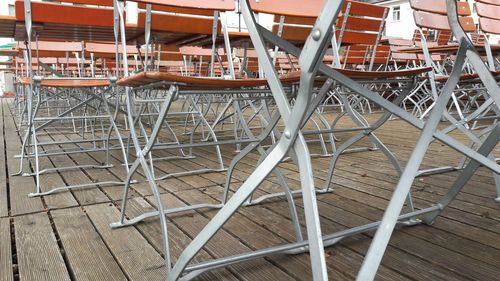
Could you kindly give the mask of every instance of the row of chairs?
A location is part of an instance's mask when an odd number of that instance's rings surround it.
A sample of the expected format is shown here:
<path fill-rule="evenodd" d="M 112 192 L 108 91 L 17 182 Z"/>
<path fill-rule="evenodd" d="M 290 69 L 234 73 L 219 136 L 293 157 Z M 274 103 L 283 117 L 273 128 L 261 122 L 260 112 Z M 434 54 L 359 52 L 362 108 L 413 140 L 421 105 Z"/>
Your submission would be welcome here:
<path fill-rule="evenodd" d="M 293 0 L 241 0 L 240 4 L 249 35 L 231 34 L 227 29 L 224 12 L 235 10 L 233 1 L 214 0 L 209 2 L 165 0 L 139 0 L 138 25 L 127 24 L 124 1 L 77 0 L 67 2 L 86 6 L 18 0 L 16 4 L 16 19 L 25 23 L 26 32 L 15 32 L 16 40 L 26 40 L 22 60 L 17 58 L 19 127 L 23 137 L 20 174 L 36 177 L 37 189 L 33 196 L 45 195 L 65 189 L 110 185 L 124 185 L 120 219 L 111 227 L 122 227 L 135 224 L 149 217 L 159 215 L 168 280 L 189 280 L 208 270 L 272 254 L 310 252 L 314 280 L 328 280 L 323 248 L 349 236 L 380 227 L 359 274 L 358 280 L 372 280 L 395 224 L 431 223 L 451 201 L 481 163 L 498 174 L 500 170 L 491 152 L 500 137 L 496 123 L 498 86 L 492 77 L 491 58 L 483 59 L 464 31 L 472 31 L 467 2 L 411 0 L 417 25 L 423 29 L 438 29 L 445 37 L 452 34 L 458 41 L 456 56 L 445 65 L 442 54 L 431 55 L 425 32 L 419 32 L 421 43 L 414 43 L 424 54 L 403 58 L 394 55 L 405 50 L 401 40 L 384 47 L 382 37 L 388 9 L 355 1 L 315 0 L 305 7 Z M 329 192 L 336 163 L 341 155 L 365 137 L 386 156 L 401 179 L 382 221 L 326 235 L 321 232 L 316 197 L 318 193 Z M 296 242 L 212 261 L 189 265 L 194 256 L 242 205 L 253 205 L 275 196 L 286 197 L 295 231 Z M 414 178 L 433 171 L 419 171 L 420 164 L 430 142 L 439 140 L 464 154 L 465 158 L 456 170 L 462 170 L 450 191 L 439 204 L 420 210 L 414 209 L 409 191 Z M 231 144 L 238 152 L 227 169 L 227 178 L 220 204 L 202 204 L 170 209 L 161 202 L 157 181 L 171 177 L 226 170 L 220 147 Z M 71 168 L 111 168 L 109 157 L 113 150 L 120 150 L 127 177 L 119 182 L 100 182 L 46 190 L 41 185 L 40 175 L 56 171 L 63 172 L 70 167 L 42 168 L 40 158 L 51 155 L 81 153 L 99 155 L 90 158 L 102 160 L 102 164 L 86 164 Z M 174 263 L 170 256 L 166 215 L 203 208 L 221 209 Z M 397 158 L 374 133 L 394 115 L 421 130 L 422 135 L 406 167 L 402 167 Z M 133 188 L 135 172 L 141 167 L 155 198 L 158 210 L 133 218 L 127 218 L 128 191 Z M 213 149 L 213 167 L 158 175 L 157 161 L 189 161 L 197 155 L 192 151 L 200 147 Z M 315 187 L 308 143 L 313 140 L 321 143 L 323 156 L 331 157 L 326 185 L 320 189 Z M 231 187 L 231 176 L 239 162 L 255 149 L 262 157 L 247 180 L 238 188 Z M 299 167 L 301 187 L 293 191 L 277 165 L 287 159 Z M 253 199 L 254 192 L 271 172 L 275 175 L 282 191 Z M 456 105 L 461 96 L 456 94 L 457 83 L 461 93 L 477 96 L 466 111 L 457 106 L 458 116 L 450 110 L 449 105 Z M 303 197 L 306 220 L 307 240 L 302 232 L 294 197 L 300 193 Z M 361 115 L 364 109 L 375 104 L 385 111 L 376 121 L 370 123 Z M 274 15 L 274 30 L 267 30 L 256 22 L 254 12 Z M 336 102 L 343 110 L 331 124 L 325 117 L 326 107 Z M 472 140 L 469 146 L 460 143 L 448 135 L 457 129 Z M 335 133 L 356 132 L 352 137 L 335 146 Z M 45 48 L 41 40 L 82 40 L 74 45 L 50 43 Z M 23 173 L 23 159 L 34 160 L 34 172 Z M 356 126 L 340 129 L 337 125 L 342 117 L 348 117 Z M 478 2 L 493 12 L 500 4 L 491 0 Z M 453 124 L 439 131 L 437 125 L 442 118 Z M 470 125 L 475 122 L 486 124 L 479 133 Z M 486 87 L 463 90 L 463 85 L 478 85 L 482 82 Z M 410 100 L 419 112 L 408 112 L 406 106 Z M 492 21 L 499 17 L 480 12 L 480 16 Z M 95 44 L 112 39 L 116 44 Z M 241 44 L 241 48 L 233 52 L 234 44 Z M 408 210 L 400 214 L 405 201 Z M 477 71 L 464 74 L 463 69 Z M 438 38 L 437 46 L 446 40 Z M 46 55 L 57 60 L 45 60 Z"/>

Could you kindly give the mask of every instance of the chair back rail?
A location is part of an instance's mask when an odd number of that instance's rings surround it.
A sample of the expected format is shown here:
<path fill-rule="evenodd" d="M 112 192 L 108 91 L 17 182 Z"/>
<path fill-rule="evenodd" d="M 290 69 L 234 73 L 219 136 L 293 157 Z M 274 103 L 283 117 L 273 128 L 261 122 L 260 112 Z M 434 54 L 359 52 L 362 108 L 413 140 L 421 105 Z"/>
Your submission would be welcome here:
<path fill-rule="evenodd" d="M 151 18 L 151 31 L 158 31 L 168 33 L 174 33 L 187 35 L 188 34 L 196 34 L 211 35 L 213 31 L 212 27 L 213 19 L 209 18 L 196 18 L 177 15 L 169 14 L 162 14 L 152 13 Z M 138 28 L 145 28 L 146 13 L 141 10 L 138 15 Z M 173 38 L 166 36 L 161 36 L 164 38 Z M 219 25 L 218 30 L 219 34 L 221 29 Z M 176 38 L 178 36 L 173 36 Z"/>
<path fill-rule="evenodd" d="M 152 4 L 152 10 L 155 11 L 184 14 L 194 15 L 207 16 L 211 16 L 215 15 L 213 10 L 201 9 L 197 9 L 178 7 L 166 6 L 164 5 Z M 138 3 L 138 8 L 141 10 L 145 10 L 147 4 L 143 3 Z"/>
<path fill-rule="evenodd" d="M 69 52 L 83 52 L 83 44 L 80 42 L 61 42 L 41 41 L 36 42 L 31 42 L 31 50 L 35 51 L 54 52 L 64 52 L 62 53 Z M 18 43 L 18 49 L 25 50 L 27 46 L 23 43 Z"/>
<path fill-rule="evenodd" d="M 88 53 L 94 54 L 97 58 L 115 58 L 116 54 L 116 45 L 112 44 L 100 43 L 95 43 L 89 42 L 91 43 L 85 43 L 85 52 Z M 139 54 L 139 51 L 138 51 L 136 46 L 128 45 L 126 48 L 128 56 L 131 56 Z M 120 55 L 123 51 L 121 44 L 118 48 L 118 52 Z"/>
<path fill-rule="evenodd" d="M 253 11 L 253 12 L 260 13 L 272 14 L 272 15 L 300 17 L 311 18 L 315 20 L 320 13 L 322 8 L 324 4 L 324 0 L 308 0 L 306 6 L 302 1 L 290 0 L 281 0 L 278 6 L 275 1 L 268 1 L 250 0 L 250 5 Z"/>
<path fill-rule="evenodd" d="M 235 10 L 235 6 L 234 1 L 230 0 L 209 0 L 205 1 L 195 0 L 135 0 L 133 1 L 143 4 L 151 4 L 157 6 L 169 7 L 179 9 L 205 10 L 214 12 L 215 11 L 231 11 Z"/>
<path fill-rule="evenodd" d="M 112 0 L 63 0 L 62 2 L 77 4 L 89 5 L 104 6 L 113 7 L 114 3 L 114 1 Z"/>

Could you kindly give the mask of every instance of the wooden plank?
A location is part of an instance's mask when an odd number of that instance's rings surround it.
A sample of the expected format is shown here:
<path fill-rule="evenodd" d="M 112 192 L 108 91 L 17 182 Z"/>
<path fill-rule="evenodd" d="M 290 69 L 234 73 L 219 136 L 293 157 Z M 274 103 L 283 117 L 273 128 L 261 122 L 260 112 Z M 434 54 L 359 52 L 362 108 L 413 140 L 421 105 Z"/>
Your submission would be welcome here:
<path fill-rule="evenodd" d="M 499 257 L 497 209 L 488 194 L 492 190 L 490 173 L 481 171 L 432 227 L 421 226 L 397 231 L 386 253 L 378 276 L 379 280 L 463 280 L 493 277 L 497 271 L 492 271 Z M 392 168 L 379 152 L 350 154 L 342 157 L 335 175 L 335 194 L 318 196 L 325 232 L 332 231 L 377 219 L 385 206 L 397 179 Z M 226 226 L 223 231 L 240 242 L 247 249 L 253 249 L 293 239 L 291 228 L 287 222 L 289 215 L 285 201 L 279 201 L 241 210 Z M 161 192 L 172 192 L 161 197 L 172 206 L 200 201 L 211 202 L 220 198 L 220 185 L 226 180 L 223 172 L 195 176 L 175 178 L 160 182 Z M 353 278 L 369 244 L 372 233 L 348 239 L 328 250 L 328 264 L 331 275 L 340 280 L 349 280 Z M 175 257 L 215 212 L 204 212 L 172 216 L 175 223 L 168 226 L 174 238 L 173 251 Z M 419 207 L 427 206 L 445 192 L 456 173 L 429 177 L 415 183 L 415 202 Z M 90 230 L 88 218 L 77 209 L 53 211 L 57 229 L 61 237 L 71 269 L 83 270 L 83 260 L 73 264 L 61 233 L 76 231 L 80 228 L 71 228 L 71 217 L 76 225 Z M 301 256 L 288 257 L 268 257 L 263 261 L 297 280 L 307 280 L 310 276 L 309 258 Z M 187 170 L 214 165 L 212 149 L 196 149 L 195 154 L 199 157 L 190 161 L 158 161 L 158 171 Z M 406 135 L 401 141 L 405 145 L 394 147 L 395 151 L 404 161 L 411 151 L 411 139 L 416 137 L 416 133 L 397 122 L 382 128 L 380 136 L 392 147 L 399 143 L 392 138 L 399 129 Z M 249 273 L 252 264 L 243 263 L 241 268 L 222 269 L 200 276 L 205 280 L 236 279 L 249 280 L 262 279 L 262 272 Z M 128 231 L 134 232 L 159 255 L 161 244 L 157 219 L 151 219 Z M 151 210 L 153 201 L 147 183 L 142 182 L 137 190 L 146 200 L 140 197 L 133 198 L 130 204 L 131 215 L 144 210 Z M 432 145 L 431 152 L 442 156 L 434 162 L 432 156 L 427 157 L 424 164 L 429 167 L 451 162 L 458 158 L 448 150 L 440 150 L 439 145 Z M 235 183 L 245 179 L 252 170 L 259 155 L 254 153 L 243 161 L 237 172 Z M 107 171 L 87 170 L 86 179 L 111 179 L 124 174 L 113 168 Z M 313 159 L 316 181 L 320 187 L 329 158 Z M 292 187 L 298 188 L 296 169 L 291 161 L 281 165 Z M 259 194 L 280 190 L 272 175 L 260 188 Z M 80 163 L 88 158 L 97 163 L 102 160 L 101 156 L 83 155 L 76 157 L 70 155 L 68 161 Z M 203 260 L 223 255 L 212 247 L 197 258 Z M 114 255 L 115 251 L 108 243 L 113 240 L 115 231 L 107 229 L 112 233 L 98 241 L 104 242 Z M 226 145 L 223 149 L 225 163 L 231 160 L 233 147 Z M 132 275 L 139 279 L 139 269 L 130 268 L 125 272 L 128 279 Z M 120 192 L 109 194 L 109 199 L 118 200 Z M 430 255 L 419 245 L 435 248 Z M 111 216 L 111 221 L 118 216 L 115 207 L 107 206 L 115 211 Z M 119 154 L 114 153 L 113 163 L 118 163 Z M 59 228 L 61 216 L 67 226 Z M 157 155 L 169 155 L 169 152 L 157 151 Z M 125 254 L 120 254 L 122 260 L 117 262 L 122 265 Z M 311 144 L 312 150 L 318 148 L 317 143 Z M 472 266 L 462 266 L 463 262 L 469 262 Z M 346 139 L 349 134 L 342 134 L 342 139 Z M 101 226 L 102 230 L 108 227 L 106 223 Z M 121 242 L 125 244 L 130 243 L 123 238 Z M 364 206 L 365 201 L 373 206 Z M 74 252 L 83 250 L 75 247 Z M 103 215 L 96 211 L 94 215 Z"/>
<path fill-rule="evenodd" d="M 238 275 L 248 280 L 291 280 L 291 276 L 281 269 L 276 267 L 271 263 L 261 258 L 241 264 L 236 264 L 230 267 L 234 272 L 238 272 Z M 247 252 L 251 249 L 244 242 L 232 235 L 223 228 L 215 234 L 210 241 L 204 248 L 207 252 L 216 257 L 222 257 Z M 201 231 L 204 225 L 208 222 L 207 218 L 197 213 L 190 213 L 190 215 L 184 215 L 174 216 L 170 219 L 176 223 L 181 229 L 191 237 L 193 237 Z M 184 202 L 170 194 L 162 194 L 162 201 L 164 205 L 175 208 L 186 205 Z"/>
<path fill-rule="evenodd" d="M 128 175 L 123 165 L 121 150 L 110 150 L 109 162 L 114 167 L 105 169 L 90 169 L 86 175 L 91 182 L 116 181 L 124 181 Z M 106 162 L 105 152 L 99 152 L 97 153 L 88 153 L 67 155 L 74 163 L 84 164 L 99 165 Z M 149 186 L 144 180 L 144 179 L 136 176 L 134 180 L 141 180 L 134 184 L 128 195 L 131 198 L 141 195 L 150 195 L 151 193 Z M 115 186 L 107 186 L 103 188 L 104 193 L 112 200 L 117 201 L 122 199 L 123 189 L 123 185 L 117 185 Z M 67 133 L 54 136 L 59 140 L 69 140 Z"/>
<path fill-rule="evenodd" d="M 44 196 L 44 202 L 48 209 L 53 209 L 73 207 L 78 205 L 78 203 L 70 192 L 63 191 L 61 192 L 55 193 L 48 196 Z M 40 175 L 41 191 L 48 191 L 54 188 L 65 186 L 65 184 L 59 173 L 55 172 L 45 174 Z M 39 160 L 41 170 L 48 168 L 54 168 L 55 166 L 51 159 L 47 157 L 40 157 Z M 45 135 L 39 137 L 39 141 L 43 142 L 48 140 L 51 138 Z M 53 145 L 52 147 L 48 147 L 45 149 L 54 149 Z"/>
<path fill-rule="evenodd" d="M 172 257 L 174 262 L 191 240 L 189 236 L 185 233 L 175 224 L 168 222 L 168 229 L 170 237 L 169 242 Z M 162 238 L 158 218 L 154 219 L 151 219 L 138 224 L 137 227 L 148 241 L 152 244 L 158 252 L 164 251 L 163 250 Z M 225 267 L 207 272 L 196 279 L 209 281 L 214 280 L 239 280 L 236 276 L 240 275 L 236 272 L 233 273 Z M 129 207 L 127 213 L 128 216 L 132 217 L 155 210 L 148 201 L 142 198 L 134 198 L 129 201 Z M 215 258 L 204 250 L 202 250 L 195 257 L 193 262 L 199 262 Z"/>
<path fill-rule="evenodd" d="M 73 208 L 61 210 L 56 210 L 52 212 L 53 219 L 66 254 L 68 262 L 75 280 L 125 280 L 126 278 L 114 258 L 82 209 L 78 208 Z"/>
<path fill-rule="evenodd" d="M 280 215 L 259 206 L 255 208 L 241 208 L 237 214 L 225 224 L 224 229 L 248 245 L 253 249 L 261 249 L 263 248 L 295 241 L 290 220 L 284 218 Z M 306 253 L 301 255 L 285 255 L 265 258 L 271 261 L 284 271 L 291 273 L 297 278 L 303 280 L 307 280 L 312 275 L 309 257 Z M 336 258 L 329 256 L 327 263 L 329 270 L 329 277 L 334 280 L 353 279 L 357 276 L 355 272 L 347 272 L 339 267 L 338 255 L 342 255 L 345 259 L 357 264 L 361 264 L 362 256 L 349 250 L 344 247 L 335 248 Z M 203 193 L 213 191 L 217 194 L 212 198 L 208 197 L 198 190 L 191 190 L 180 192 L 176 194 L 183 200 L 190 202 L 215 201 L 220 195 L 220 189 L 214 188 L 206 188 Z M 380 270 L 379 280 L 394 280 L 402 277 L 382 266 Z M 215 212 L 204 212 L 209 219 L 214 216 Z"/>
<path fill-rule="evenodd" d="M 10 112 L 4 112 L 3 107 L 3 103 L 7 102 L 4 100 L 0 100 L 0 217 L 8 217 L 8 208 L 9 204 L 8 199 L 8 182 L 7 173 L 6 168 L 7 170 L 7 164 L 5 160 L 6 156 L 4 129 L 4 113 L 7 114 Z M 5 117 L 10 119 L 10 116 Z"/>
<path fill-rule="evenodd" d="M 85 209 L 93 224 L 121 267 L 127 277 L 131 280 L 165 280 L 166 272 L 163 259 L 160 255 L 136 229 L 132 227 L 117 229 L 112 229 L 108 226 L 119 218 L 119 211 L 113 206 L 106 204 L 98 204 L 96 205 L 86 206 Z"/>
<path fill-rule="evenodd" d="M 371 180 L 371 179 L 370 178 L 370 180 Z"/>
<path fill-rule="evenodd" d="M 96 188 L 79 188 L 77 189 L 73 189 L 72 192 L 75 197 L 80 205 L 96 204 L 98 203 L 109 202 L 110 200 L 103 192 Z M 76 169 L 74 170 L 65 171 L 62 175 L 67 185 L 75 185 L 87 183 L 91 183 L 88 178 L 81 170 Z M 75 166 L 75 164 L 68 156 L 64 155 L 59 155 L 55 156 L 50 156 L 51 160 L 61 166 Z"/>
<path fill-rule="evenodd" d="M 20 280 L 71 280 L 59 248 L 48 217 L 46 213 L 40 213 L 17 217 L 14 219 L 15 227 L 15 232 L 19 269 Z"/>
<path fill-rule="evenodd" d="M 416 253 L 415 254 L 429 260 L 445 263 L 447 268 L 456 267 L 455 270 L 459 270 L 470 265 L 472 268 L 467 268 L 466 273 L 473 278 L 485 278 L 490 274 L 494 274 L 491 268 L 482 263 L 478 263 L 477 260 L 468 258 L 463 255 L 455 256 L 455 252 L 450 251 L 444 248 L 447 244 L 440 245 L 434 241 L 430 242 L 432 246 L 429 243 L 419 239 L 404 239 L 408 245 L 397 237 L 406 237 L 403 235 L 395 236 L 394 234 L 392 241 L 396 241 L 400 248 L 409 251 L 415 241 L 412 240 L 420 240 L 415 246 L 426 247 L 425 251 L 418 251 L 415 247 Z M 343 204 L 347 201 L 338 200 L 341 202 L 335 204 L 342 204 L 343 208 L 346 208 L 352 206 L 349 210 L 354 214 L 358 214 L 366 217 L 371 220 L 380 218 L 387 202 L 374 203 L 376 201 L 371 195 L 370 205 L 375 205 L 376 204 L 379 211 L 375 211 L 374 208 L 365 204 L 365 200 L 357 201 L 361 204 Z M 321 213 L 325 216 L 332 216 L 336 212 L 329 211 Z M 338 195 L 343 195 L 338 188 L 335 193 Z M 352 217 L 345 221 L 345 223 L 350 222 L 352 223 Z M 449 234 L 449 239 L 453 239 L 454 234 Z M 433 256 L 427 254 L 429 252 L 433 252 Z M 324 200 L 326 203 L 333 200 Z M 461 264 L 467 262 L 467 266 Z M 432 251 L 427 248 L 432 248 Z M 352 224 L 347 226 L 353 226 Z"/>
<path fill-rule="evenodd" d="M 28 194 L 35 191 L 35 185 L 32 177 L 13 176 L 9 176 L 10 193 L 11 216 L 39 212 L 44 210 L 44 207 L 40 198 L 28 198 Z M 9 118 L 4 118 L 4 132 L 6 144 L 7 161 L 8 171 L 10 174 L 18 172 L 19 167 L 19 159 L 15 159 L 14 156 L 20 153 L 21 143 L 20 137 L 16 132 L 16 126 L 12 116 Z M 8 104 L 4 101 L 3 106 L 4 112 L 9 111 Z M 24 161 L 24 171 L 30 171 L 26 161 Z"/>
<path fill-rule="evenodd" d="M 126 178 L 126 171 L 122 161 L 117 161 L 115 162 L 110 162 L 115 166 L 105 169 L 89 169 L 87 176 L 90 182 L 103 182 L 108 181 L 123 182 Z M 105 162 L 105 152 L 100 153 L 84 154 L 77 154 L 69 156 L 75 163 L 84 163 L 94 165 L 100 165 Z M 120 201 L 123 196 L 124 187 L 123 183 L 118 185 L 101 187 L 101 189 L 106 195 L 110 199 L 114 201 Z M 129 192 L 128 197 L 131 198 L 141 196 L 134 188 L 139 184 L 143 185 L 148 183 L 142 182 L 143 183 L 133 184 L 133 188 Z"/>
<path fill-rule="evenodd" d="M 400 248 L 390 244 L 384 256 L 383 265 L 390 267 L 398 271 L 412 279 L 419 280 L 469 280 L 450 271 L 446 268 L 442 269 L 428 262 L 429 259 L 420 259 L 411 254 L 407 254 L 404 246 Z M 326 233 L 371 222 L 371 220 L 355 215 L 365 208 L 361 205 L 356 205 L 352 208 L 358 211 L 355 213 L 349 213 L 339 208 L 333 207 L 339 202 L 345 202 L 348 206 L 352 201 L 347 198 L 340 198 L 332 195 L 327 202 L 331 203 L 329 206 L 322 202 L 318 202 L 322 216 L 330 218 L 328 222 L 323 224 L 323 231 Z M 357 236 L 343 240 L 340 245 L 345 245 L 363 255 L 366 253 L 370 241 Z M 280 213 L 285 217 L 289 217 L 288 210 L 284 202 L 274 202 L 267 204 L 274 211 Z M 432 268 L 432 271 L 422 271 L 421 268 Z M 338 245 L 332 248 L 332 251 L 337 252 Z M 299 207 L 299 213 L 303 214 L 303 209 Z M 410 239 L 409 242 L 411 242 L 419 239 Z M 253 214 L 252 218 L 260 218 Z M 413 231 L 413 228 L 407 231 L 409 232 Z M 394 235 L 399 235 L 397 231 Z"/>
<path fill-rule="evenodd" d="M 81 204 L 91 204 L 107 202 L 111 200 L 120 200 L 123 188 L 122 186 L 108 186 L 104 187 L 102 192 L 96 185 L 91 187 L 75 189 L 73 191 L 79 199 Z M 65 173 L 61 174 L 68 184 L 75 185 L 85 183 L 92 183 L 106 181 L 117 181 L 118 179 L 112 175 L 108 170 L 98 169 L 86 169 L 85 172 L 76 169 L 72 174 Z M 99 163 L 87 153 L 82 153 L 80 154 L 76 154 L 64 156 L 65 165 L 70 165 L 74 166 L 79 165 L 102 165 L 103 161 Z M 55 134 L 51 137 L 56 141 L 66 141 L 70 140 L 68 134 L 64 134 Z M 98 152 L 94 154 L 100 157 L 104 156 L 105 152 Z M 121 165 L 117 165 L 116 169 L 126 169 Z M 80 135 L 74 138 L 81 138 Z M 136 195 L 132 192 L 131 196 Z M 75 175 L 79 176 L 76 178 L 73 176 Z"/>
<path fill-rule="evenodd" d="M 14 277 L 12 263 L 11 235 L 10 219 L 6 218 L 0 218 L 0 273 L 1 271 L 0 277 L 0 281 L 13 281 Z"/>
<path fill-rule="evenodd" d="M 262 225 L 280 236 L 287 237 L 290 242 L 295 238 L 291 235 L 293 231 L 291 227 L 287 203 L 282 200 L 274 203 L 268 203 L 264 204 L 260 207 L 240 208 L 240 213 L 257 224 Z M 429 266 L 426 262 L 411 255 L 404 254 L 397 252 L 398 250 L 390 247 L 386 254 L 392 259 L 389 261 L 384 260 L 383 266 L 379 270 L 379 275 L 378 279 L 383 279 L 394 274 L 386 271 L 386 267 L 390 267 L 394 270 L 396 270 L 407 276 L 406 271 L 411 272 L 417 272 L 421 271 L 419 265 Z M 349 260 L 354 260 L 356 265 L 361 263 L 361 257 L 347 253 L 344 247 L 352 248 L 351 243 L 346 244 L 342 243 L 330 248 L 335 254 L 334 260 L 327 259 L 328 264 L 332 267 L 338 266 L 339 252 L 343 252 L 343 255 Z M 438 276 L 434 272 L 430 273 L 424 272 L 417 275 L 410 274 L 410 276 L 418 276 L 425 280 L 450 280 L 442 277 L 449 277 L 450 275 L 437 270 Z M 335 222 L 331 222 L 322 225 L 324 233 L 330 233 L 346 227 L 342 225 L 339 225 Z M 360 243 L 364 244 L 364 250 L 359 252 L 362 256 L 365 252 L 369 245 L 367 239 L 357 238 L 349 238 L 348 241 L 356 240 L 356 243 Z M 215 188 L 207 188 L 202 192 L 209 193 L 215 199 L 220 197 L 220 191 Z M 338 269 L 351 274 L 349 279 L 354 279 L 356 276 L 356 271 L 345 270 L 345 266 Z M 242 219 L 239 218 L 234 220 L 241 223 Z M 351 219 L 352 215 L 346 216 L 346 218 Z M 365 220 L 359 223 L 359 224 L 368 222 Z M 406 277 L 396 277 L 396 280 Z M 257 239 L 257 246 L 261 240 Z M 234 228 L 237 230 L 244 227 Z M 354 266 L 351 263 L 350 267 Z M 235 234 L 239 237 L 241 235 Z M 400 269 L 405 268 L 405 270 Z"/>
<path fill-rule="evenodd" d="M 337 171 L 341 171 L 349 174 L 335 175 L 338 177 L 333 181 L 346 180 L 350 180 L 355 177 L 357 181 L 371 185 L 376 188 L 380 187 L 390 192 L 393 190 L 393 186 L 397 183 L 398 178 L 376 171 L 383 169 L 383 165 L 380 160 L 371 162 L 369 159 L 363 158 L 363 162 L 352 162 L 347 166 L 339 165 Z M 483 217 L 485 213 L 492 218 L 500 218 L 500 211 L 494 208 L 495 204 L 492 198 L 481 198 L 461 193 L 457 197 L 457 199 L 450 204 L 450 209 L 454 211 L 460 211 L 465 210 L 469 213 L 474 214 L 478 217 Z M 436 202 L 447 192 L 449 187 L 441 187 L 437 185 L 451 185 L 446 181 L 441 181 L 431 180 L 431 178 L 436 178 L 436 176 L 431 176 L 415 181 L 413 189 L 413 197 L 430 202 Z M 483 184 L 476 184 L 470 185 L 478 189 Z M 379 163 L 378 168 L 374 167 L 375 163 Z M 494 229 L 498 229 L 492 225 Z"/>

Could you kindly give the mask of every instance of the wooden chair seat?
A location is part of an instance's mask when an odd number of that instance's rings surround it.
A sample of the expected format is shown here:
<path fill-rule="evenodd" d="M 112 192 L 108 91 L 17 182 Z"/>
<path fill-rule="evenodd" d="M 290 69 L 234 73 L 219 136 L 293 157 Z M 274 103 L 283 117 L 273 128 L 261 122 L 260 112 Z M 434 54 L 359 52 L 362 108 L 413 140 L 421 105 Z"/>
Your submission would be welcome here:
<path fill-rule="evenodd" d="M 196 77 L 182 76 L 164 72 L 143 72 L 121 79 L 116 83 L 120 86 L 137 87 L 159 82 L 167 82 L 184 86 L 196 88 L 233 88 L 256 87 L 267 86 L 267 80 L 263 79 L 246 79 L 226 80 L 215 78 Z M 300 81 L 298 75 L 284 77 L 281 81 L 285 84 L 289 84 Z"/>
<path fill-rule="evenodd" d="M 81 79 L 77 78 L 71 79 L 52 79 L 44 79 L 40 82 L 42 87 L 66 88 L 81 88 L 102 87 L 110 87 L 110 82 L 106 79 Z M 32 80 L 28 78 L 21 78 L 20 83 L 24 85 L 28 85 L 33 84 Z"/>
<path fill-rule="evenodd" d="M 213 78 L 197 77 L 181 76 L 174 74 L 163 72 L 144 72 L 120 79 L 117 83 L 119 86 L 138 87 L 159 82 L 167 82 L 184 86 L 198 88 L 231 88 L 258 87 L 267 85 L 267 80 L 263 79 L 247 79 L 225 80 Z M 339 72 L 353 79 L 389 79 L 405 77 L 410 77 L 428 72 L 433 69 L 429 67 L 423 67 L 414 69 L 395 71 L 361 71 L 342 69 L 335 69 Z M 300 78 L 300 71 L 294 71 L 280 77 L 281 82 L 286 85 L 299 82 Z"/>
<path fill-rule="evenodd" d="M 476 73 L 472 74 L 463 74 L 460 76 L 460 80 L 461 82 L 473 80 L 479 78 L 479 75 Z M 437 76 L 435 79 L 436 82 L 444 83 L 448 80 L 449 76 Z M 497 81 L 499 81 L 500 79 L 500 69 L 499 71 L 491 72 Z"/>
<path fill-rule="evenodd" d="M 394 71 L 362 71 L 356 70 L 342 69 L 334 68 L 339 72 L 351 78 L 356 79 L 390 79 L 408 77 L 413 77 L 413 76 L 425 73 L 432 71 L 432 67 L 421 67 L 417 68 Z"/>

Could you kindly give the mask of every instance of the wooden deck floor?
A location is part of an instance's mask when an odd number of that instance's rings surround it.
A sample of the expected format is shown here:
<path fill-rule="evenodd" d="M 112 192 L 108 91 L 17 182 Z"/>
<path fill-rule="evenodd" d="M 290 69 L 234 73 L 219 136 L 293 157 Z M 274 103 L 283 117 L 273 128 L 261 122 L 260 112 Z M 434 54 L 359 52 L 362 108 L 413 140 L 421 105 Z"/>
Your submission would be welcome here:
<path fill-rule="evenodd" d="M 18 169 L 18 160 L 12 157 L 19 152 L 20 140 L 8 105 L 9 99 L 2 99 L 0 111 L 0 280 L 164 280 L 165 275 L 162 256 L 159 224 L 156 218 L 135 226 L 116 230 L 109 229 L 109 224 L 117 220 L 122 187 L 109 187 L 75 190 L 39 198 L 28 198 L 27 193 L 35 191 L 34 178 L 8 176 Z M 422 225 L 398 229 L 393 235 L 376 280 L 500 280 L 500 204 L 493 201 L 495 195 L 491 173 L 482 168 L 460 195 L 432 226 Z M 380 152 L 361 152 L 343 155 L 335 173 L 334 193 L 319 195 L 323 231 L 327 233 L 378 220 L 381 216 L 397 180 L 396 173 Z M 294 239 L 286 202 L 278 201 L 241 209 L 212 240 L 198 256 L 198 261 L 259 249 Z M 292 256 L 274 256 L 232 266 L 201 275 L 199 280 L 310 280 L 310 266 L 307 254 Z M 171 208 L 201 202 L 218 202 L 225 173 L 210 173 L 201 175 L 168 179 L 160 183 L 162 198 Z M 330 280 L 354 280 L 374 232 L 348 238 L 326 250 Z M 174 259 L 215 213 L 215 211 L 199 211 L 171 217 L 169 228 Z M 397 155 L 403 164 L 407 160 L 418 135 L 416 130 L 398 120 L 389 122 L 377 134 Z M 72 171 L 41 177 L 45 187 L 124 178 L 123 166 L 117 165 L 109 170 Z M 429 206 L 445 193 L 457 173 L 450 173 L 421 178 L 415 182 L 413 192 L 415 204 L 420 208 Z M 132 187 L 129 216 L 153 209 L 154 201 L 147 185 L 142 181 Z M 200 151 L 195 161 L 158 161 L 158 172 L 187 170 L 212 164 L 211 151 Z M 455 164 L 459 158 L 458 154 L 439 144 L 433 144 L 425 161 L 425 167 L 435 167 Z M 56 156 L 44 159 L 43 165 L 48 166 L 86 161 L 100 162 L 99 154 L 86 155 Z M 258 159 L 257 155 L 252 155 L 238 167 L 235 174 L 234 187 L 247 177 Z M 330 158 L 314 158 L 316 186 L 321 186 Z M 298 187 L 296 168 L 290 163 L 283 163 L 282 168 L 292 186 Z M 264 183 L 259 195 L 277 189 L 274 177 Z M 234 147 L 223 147 L 225 163 L 229 163 Z M 118 165 L 119 156 L 113 155 L 112 161 Z M 49 137 L 64 139 L 65 135 L 52 135 Z M 349 134 L 338 134 L 339 139 L 345 139 Z"/>

